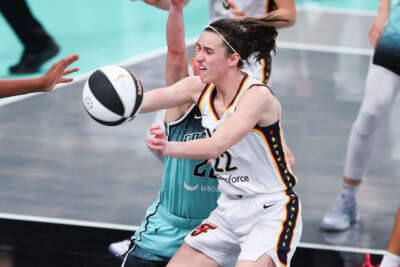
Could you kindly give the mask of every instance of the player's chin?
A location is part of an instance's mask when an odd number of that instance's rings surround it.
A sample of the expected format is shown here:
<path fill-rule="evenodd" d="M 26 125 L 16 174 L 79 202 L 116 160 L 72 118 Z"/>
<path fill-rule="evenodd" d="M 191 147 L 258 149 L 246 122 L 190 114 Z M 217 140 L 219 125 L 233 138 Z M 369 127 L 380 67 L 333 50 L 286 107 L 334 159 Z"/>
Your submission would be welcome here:
<path fill-rule="evenodd" d="M 204 72 L 201 72 L 199 76 L 201 81 L 201 82 L 206 84 L 210 83 L 210 79 L 206 76 Z"/>

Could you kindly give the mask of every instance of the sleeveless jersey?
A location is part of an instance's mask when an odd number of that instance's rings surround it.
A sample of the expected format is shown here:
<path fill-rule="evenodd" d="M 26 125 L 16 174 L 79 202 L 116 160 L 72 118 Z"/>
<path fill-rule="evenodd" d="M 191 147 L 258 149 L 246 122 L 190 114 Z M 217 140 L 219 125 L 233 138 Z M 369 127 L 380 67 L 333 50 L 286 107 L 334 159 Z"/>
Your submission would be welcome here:
<path fill-rule="evenodd" d="M 216 206 L 216 201 L 219 195 L 217 187 L 219 183 L 214 179 L 209 178 L 212 169 L 207 160 L 189 159 L 181 159 L 169 157 L 164 157 L 165 166 L 161 192 L 161 204 L 172 213 L 180 217 L 197 219 L 206 218 L 209 214 Z M 166 123 L 166 130 L 169 141 L 179 141 L 183 142 L 203 138 L 204 134 L 202 130 L 201 119 L 201 113 L 196 105 L 192 105 L 185 115 L 177 121 Z"/>
<path fill-rule="evenodd" d="M 169 157 L 164 157 L 165 168 L 162 183 L 162 187 L 156 200 L 146 211 L 146 215 L 139 228 L 135 233 L 132 239 L 136 245 L 155 255 L 166 257 L 172 257 L 176 252 L 183 242 L 186 235 L 194 228 L 201 223 L 203 219 L 207 218 L 212 210 L 216 208 L 219 195 L 217 179 L 208 177 L 212 174 L 212 169 L 206 160 L 201 160 L 181 159 Z M 186 113 L 179 120 L 165 124 L 168 140 L 173 141 L 187 141 L 204 137 L 201 122 L 201 114 L 197 106 L 192 105 Z M 157 114 L 155 124 L 164 124 L 165 113 L 162 111 Z"/>
<path fill-rule="evenodd" d="M 219 189 L 222 193 L 230 195 L 249 195 L 281 192 L 291 189 L 296 184 L 297 178 L 293 175 L 288 163 L 283 149 L 284 141 L 280 121 L 266 127 L 261 127 L 257 125 L 243 138 L 238 142 L 232 146 L 218 158 L 211 161 L 219 183 Z M 228 107 L 221 118 L 219 118 L 214 108 L 213 103 L 216 93 L 216 87 L 212 84 L 208 84 L 205 88 L 200 96 L 198 103 L 203 117 L 202 122 L 203 128 L 209 136 L 230 116 L 234 113 L 236 107 L 243 93 L 252 86 L 257 85 L 264 85 L 247 75 L 243 79 L 232 102 Z"/>
<path fill-rule="evenodd" d="M 274 0 L 231 0 L 237 7 L 244 11 L 247 16 L 264 16 L 268 13 L 278 8 Z M 259 62 L 256 59 L 253 54 L 248 58 L 248 62 L 244 61 L 244 64 L 242 70 L 250 75 L 266 84 L 268 84 L 269 79 L 271 71 L 271 56 L 266 57 Z M 209 6 L 210 22 L 223 18 L 233 18 L 234 16 L 231 9 L 227 4 L 227 0 L 209 0 Z"/>
<path fill-rule="evenodd" d="M 400 2 L 398 2 L 392 9 L 386 26 L 378 42 L 373 58 L 373 63 L 382 66 L 400 76 Z"/>

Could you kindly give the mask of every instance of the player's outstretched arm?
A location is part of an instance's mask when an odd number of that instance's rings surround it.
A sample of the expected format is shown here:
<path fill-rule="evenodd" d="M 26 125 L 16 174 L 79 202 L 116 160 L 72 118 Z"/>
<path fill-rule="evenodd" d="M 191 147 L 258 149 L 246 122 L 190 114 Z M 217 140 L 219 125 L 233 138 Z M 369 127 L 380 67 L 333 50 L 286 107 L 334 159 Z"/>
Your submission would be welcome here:
<path fill-rule="evenodd" d="M 167 31 L 166 37 L 168 50 L 165 68 L 165 77 L 167 85 L 170 85 L 188 76 L 188 56 L 186 48 L 185 37 L 185 32 L 183 16 L 183 7 L 186 0 L 172 0 L 170 5 L 166 31 Z"/>
<path fill-rule="evenodd" d="M 71 64 L 79 59 L 79 55 L 72 55 L 66 57 L 53 65 L 43 76 L 37 78 L 19 79 L 8 79 L 0 80 L 0 97 L 5 97 L 19 95 L 36 92 L 46 92 L 52 90 L 56 84 L 61 83 L 65 83 L 70 82 L 74 79 L 63 77 L 66 75 L 78 71 L 78 68 L 67 69 Z"/>
<path fill-rule="evenodd" d="M 144 93 L 142 104 L 139 113 L 146 113 L 156 111 L 162 109 L 172 108 L 188 103 L 193 103 L 197 101 L 205 85 L 203 84 L 198 76 L 189 76 L 168 87 L 159 88 L 148 91 Z"/>

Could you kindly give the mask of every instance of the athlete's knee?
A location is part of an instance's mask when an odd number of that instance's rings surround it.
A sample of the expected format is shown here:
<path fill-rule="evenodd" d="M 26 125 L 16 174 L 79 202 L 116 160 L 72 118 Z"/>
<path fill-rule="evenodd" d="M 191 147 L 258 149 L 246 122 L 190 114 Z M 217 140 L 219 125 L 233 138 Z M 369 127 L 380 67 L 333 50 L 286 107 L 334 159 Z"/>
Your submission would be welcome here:
<path fill-rule="evenodd" d="M 353 128 L 358 135 L 363 136 L 368 136 L 372 134 L 378 129 L 379 125 L 379 117 L 376 113 L 360 112 L 353 126 Z"/>

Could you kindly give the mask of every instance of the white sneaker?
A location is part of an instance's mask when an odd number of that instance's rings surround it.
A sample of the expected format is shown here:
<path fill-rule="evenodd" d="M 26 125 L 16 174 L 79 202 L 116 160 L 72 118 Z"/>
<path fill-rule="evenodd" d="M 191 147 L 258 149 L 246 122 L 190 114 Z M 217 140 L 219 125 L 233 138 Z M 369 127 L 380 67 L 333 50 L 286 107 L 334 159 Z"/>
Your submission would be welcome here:
<path fill-rule="evenodd" d="M 345 195 L 341 193 L 335 201 L 333 207 L 324 217 L 321 223 L 321 229 L 328 231 L 342 231 L 347 229 L 353 224 L 359 221 L 359 218 L 357 210 L 357 204 L 355 198 L 346 199 Z"/>
<path fill-rule="evenodd" d="M 127 252 L 128 252 L 130 244 L 131 244 L 131 240 L 124 240 L 122 241 L 113 243 L 109 245 L 108 250 L 115 256 L 119 259 L 122 260 Z"/>

